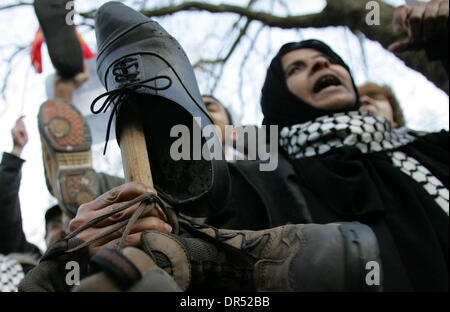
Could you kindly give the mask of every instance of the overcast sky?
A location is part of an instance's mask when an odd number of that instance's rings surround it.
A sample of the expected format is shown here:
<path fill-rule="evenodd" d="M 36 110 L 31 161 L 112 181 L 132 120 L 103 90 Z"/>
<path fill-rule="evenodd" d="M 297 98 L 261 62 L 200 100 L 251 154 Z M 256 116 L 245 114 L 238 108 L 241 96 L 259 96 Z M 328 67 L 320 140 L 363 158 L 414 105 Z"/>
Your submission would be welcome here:
<path fill-rule="evenodd" d="M 243 124 L 260 124 L 262 119 L 259 103 L 260 91 L 268 64 L 280 46 L 286 42 L 312 38 L 320 39 L 331 45 L 351 67 L 357 83 L 362 83 L 368 80 L 392 86 L 404 109 L 408 125 L 413 129 L 435 131 L 449 128 L 449 110 L 448 95 L 437 89 L 421 75 L 407 68 L 394 56 L 383 49 L 378 43 L 365 40 L 363 44 L 368 61 L 366 65 L 362 56 L 360 42 L 353 34 L 341 27 L 318 29 L 262 31 L 259 35 L 255 50 L 249 58 L 244 68 L 242 96 L 245 106 L 241 106 L 241 99 L 238 86 L 241 79 L 239 75 L 242 58 L 251 40 L 245 41 L 242 47 L 234 54 L 224 72 L 215 93 L 218 98 L 223 100 L 240 119 Z M 25 234 L 29 240 L 44 250 L 44 214 L 46 209 L 56 201 L 48 194 L 45 184 L 39 135 L 37 129 L 37 114 L 40 104 L 46 100 L 45 79 L 54 72 L 44 46 L 43 50 L 44 66 L 44 74 L 36 74 L 30 64 L 29 53 L 18 57 L 14 63 L 6 94 L 6 100 L 0 98 L 0 152 L 11 150 L 12 146 L 10 131 L 19 115 L 26 115 L 25 122 L 29 135 L 29 142 L 22 155 L 25 160 L 20 196 Z M 215 56 L 222 43 L 220 38 L 206 37 L 206 30 L 212 29 L 221 36 L 236 19 L 233 15 L 220 16 L 203 13 L 183 13 L 158 20 L 184 47 L 192 63 L 206 56 Z M 23 7 L 0 12 L 0 28 L 2 32 L 1 46 L 30 45 L 38 26 L 32 7 Z M 120 167 L 120 152 L 116 143 L 112 140 L 106 157 L 101 156 L 102 145 L 93 146 L 95 170 L 122 175 Z M 289 5 L 293 14 L 309 13 L 319 11 L 324 7 L 324 1 L 290 0 Z M 77 0 L 76 9 L 80 11 L 98 6 L 106 1 Z M 201 91 L 209 94 L 211 81 L 205 73 L 197 73 Z M 96 51 L 95 34 L 85 28 L 80 30 L 92 50 Z M 6 69 L 5 59 L 11 50 L 3 48 L 0 52 L 0 72 L 3 76 Z M 249 37 L 258 33 L 259 27 L 257 24 L 250 26 Z M 208 1 L 240 4 L 248 2 L 248 0 Z M 284 14 L 283 7 L 276 6 L 272 9 L 275 14 Z M 403 1 L 387 1 L 399 6 Z M 1 5 L 14 2 L 7 0 L 1 0 Z M 268 9 L 263 0 L 260 9 Z"/>

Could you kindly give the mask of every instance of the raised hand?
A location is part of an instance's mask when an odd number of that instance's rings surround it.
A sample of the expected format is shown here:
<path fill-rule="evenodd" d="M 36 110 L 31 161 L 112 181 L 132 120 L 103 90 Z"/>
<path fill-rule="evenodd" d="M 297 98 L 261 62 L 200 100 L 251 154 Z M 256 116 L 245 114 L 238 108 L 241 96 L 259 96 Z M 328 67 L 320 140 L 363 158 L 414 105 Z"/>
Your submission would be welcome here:
<path fill-rule="evenodd" d="M 11 131 L 13 140 L 13 149 L 12 154 L 16 155 L 19 158 L 25 145 L 27 144 L 28 140 L 28 135 L 23 120 L 24 116 L 20 116 L 17 120 L 15 125 Z"/>
<path fill-rule="evenodd" d="M 406 28 L 409 34 L 407 39 L 390 44 L 389 51 L 396 53 L 400 53 L 412 50 L 419 50 L 423 48 L 428 44 L 434 42 L 439 42 L 448 39 L 449 0 L 432 0 L 429 2 L 422 2 L 413 7 L 407 6 L 401 6 L 396 9 L 394 13 L 393 26 L 396 33 Z"/>
<path fill-rule="evenodd" d="M 94 200 L 79 207 L 76 217 L 70 221 L 69 227 L 71 232 L 76 230 L 81 226 L 86 223 L 129 202 L 143 194 L 150 193 L 156 194 L 155 190 L 146 188 L 142 183 L 131 182 L 126 184 L 119 186 L 103 194 Z M 163 220 L 167 219 L 162 211 L 159 207 L 151 212 L 148 216 L 142 218 L 137 222 L 135 227 L 127 237 L 124 247 L 131 246 L 135 247 L 140 245 L 140 238 L 143 231 L 148 230 L 157 230 L 167 232 L 171 232 L 172 228 Z M 137 208 L 137 204 L 130 207 L 109 217 L 80 233 L 76 236 L 87 242 L 100 234 L 104 233 L 113 228 L 119 223 L 130 218 L 130 217 Z M 93 243 L 89 247 L 89 252 L 92 256 L 100 249 L 104 247 L 113 247 L 120 239 L 123 233 L 123 229 L 120 229 Z"/>

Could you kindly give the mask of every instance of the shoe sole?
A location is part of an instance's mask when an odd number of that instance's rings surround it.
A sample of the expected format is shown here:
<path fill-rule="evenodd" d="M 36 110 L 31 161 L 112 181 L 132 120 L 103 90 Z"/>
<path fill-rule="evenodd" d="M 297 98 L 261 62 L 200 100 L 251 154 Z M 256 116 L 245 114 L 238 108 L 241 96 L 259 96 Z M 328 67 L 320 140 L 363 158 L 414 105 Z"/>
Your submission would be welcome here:
<path fill-rule="evenodd" d="M 93 169 L 85 168 L 83 169 L 77 169 L 60 171 L 58 179 L 59 183 L 59 192 L 65 209 L 75 216 L 79 206 L 95 199 L 96 179 L 96 174 Z"/>
<path fill-rule="evenodd" d="M 92 143 L 90 130 L 79 111 L 69 103 L 59 100 L 50 100 L 41 105 L 38 116 L 38 126 L 41 137 L 44 164 L 51 187 L 50 192 L 61 201 L 62 207 L 65 211 L 74 216 L 79 205 L 90 201 L 95 198 L 95 173 L 92 169 L 92 157 L 90 148 Z"/>
<path fill-rule="evenodd" d="M 39 129 L 45 140 L 54 151 L 62 153 L 77 153 L 87 151 L 89 151 L 92 143 L 90 129 L 79 111 L 72 105 L 61 100 L 51 100 L 45 102 L 41 107 L 39 113 Z M 64 162 L 64 158 L 60 159 Z M 81 163 L 84 160 L 80 159 Z"/>

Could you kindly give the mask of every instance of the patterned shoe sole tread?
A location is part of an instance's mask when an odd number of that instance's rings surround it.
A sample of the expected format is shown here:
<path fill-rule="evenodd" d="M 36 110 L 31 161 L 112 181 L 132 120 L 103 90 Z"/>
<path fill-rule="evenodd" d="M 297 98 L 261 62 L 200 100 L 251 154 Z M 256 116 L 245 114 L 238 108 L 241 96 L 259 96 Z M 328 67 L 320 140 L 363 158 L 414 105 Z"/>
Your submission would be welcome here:
<path fill-rule="evenodd" d="M 57 100 L 51 100 L 44 103 L 41 107 L 39 113 L 39 125 L 40 131 L 44 138 L 51 148 L 57 152 L 72 153 L 80 152 L 89 150 L 92 142 L 90 130 L 79 111 L 71 105 L 65 102 Z"/>
<path fill-rule="evenodd" d="M 83 169 L 61 170 L 59 173 L 59 183 L 61 198 L 66 209 L 68 209 L 74 216 L 79 206 L 95 199 L 95 191 L 96 187 L 95 178 L 95 170 L 85 168 Z"/>
<path fill-rule="evenodd" d="M 91 166 L 92 162 L 92 155 L 91 151 L 87 151 L 83 152 L 66 154 L 68 153 L 57 153 L 56 156 L 56 160 L 58 164 L 60 171 L 61 169 L 76 168 L 84 168 L 87 166 Z"/>

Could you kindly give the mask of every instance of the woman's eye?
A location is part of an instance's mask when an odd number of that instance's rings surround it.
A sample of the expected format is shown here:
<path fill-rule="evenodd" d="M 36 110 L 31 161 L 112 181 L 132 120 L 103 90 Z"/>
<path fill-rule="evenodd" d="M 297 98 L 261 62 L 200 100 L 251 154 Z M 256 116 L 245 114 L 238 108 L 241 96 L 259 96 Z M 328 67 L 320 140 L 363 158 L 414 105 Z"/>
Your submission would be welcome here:
<path fill-rule="evenodd" d="M 296 66 L 291 68 L 288 72 L 288 77 L 300 71 L 302 71 L 300 70 L 304 67 L 300 65 L 298 65 Z"/>

